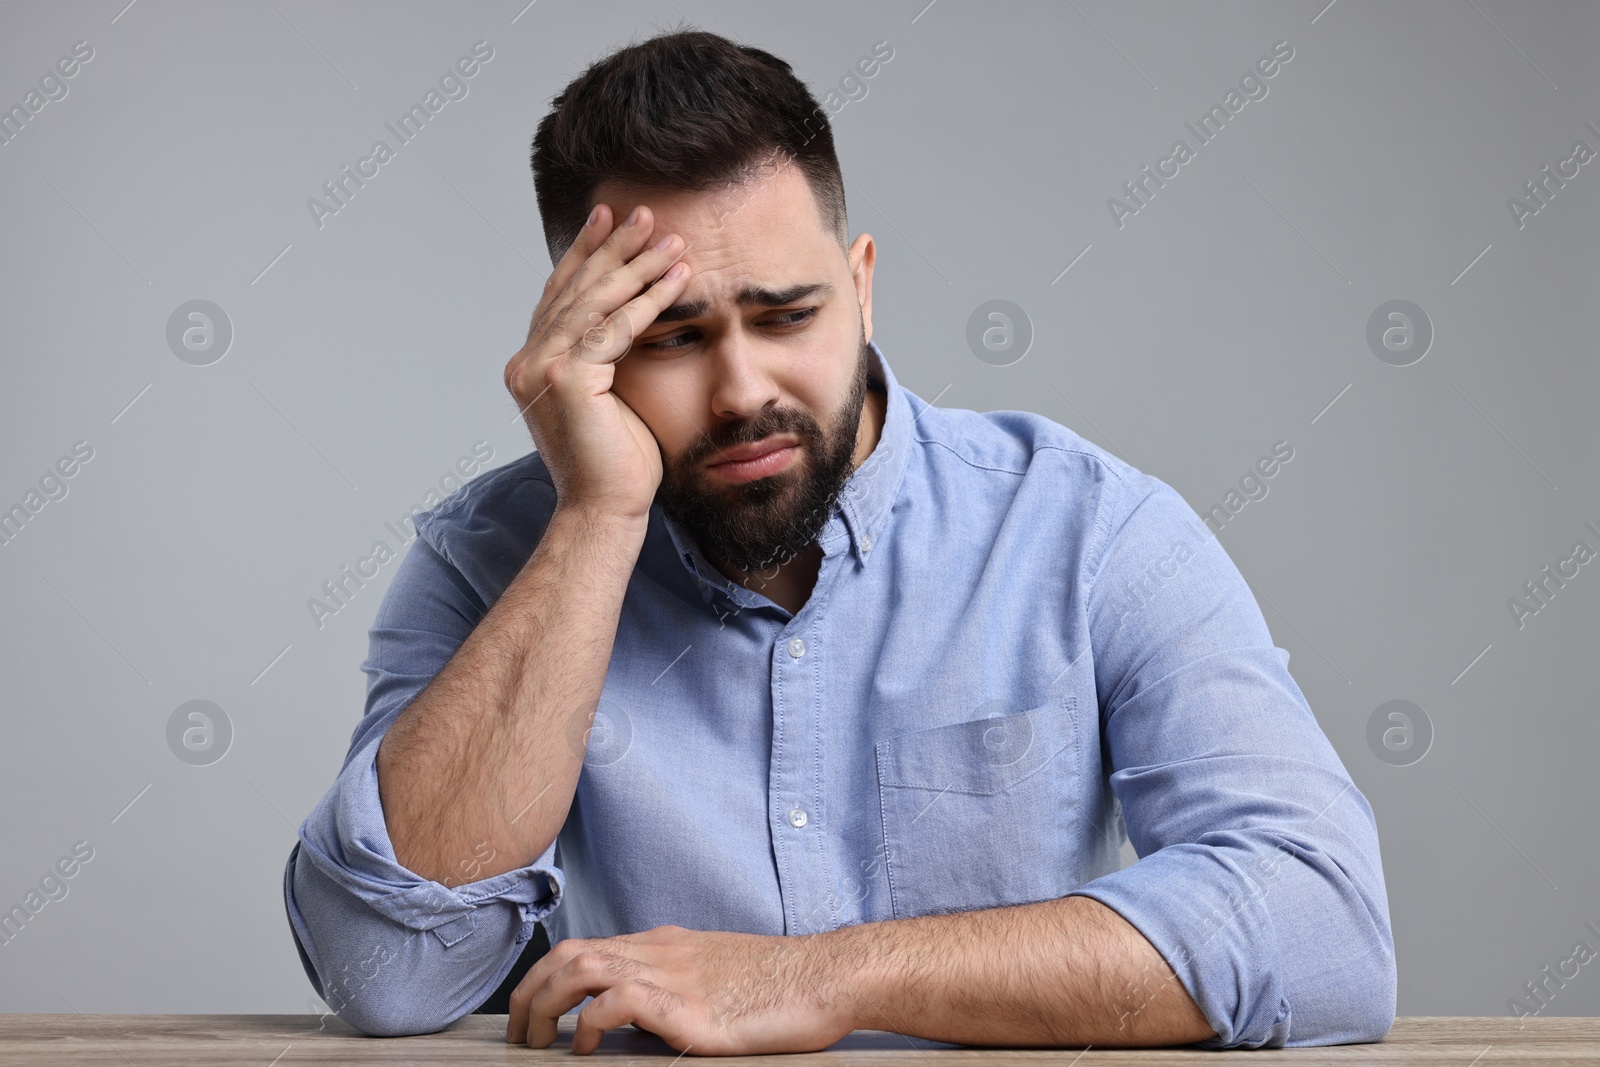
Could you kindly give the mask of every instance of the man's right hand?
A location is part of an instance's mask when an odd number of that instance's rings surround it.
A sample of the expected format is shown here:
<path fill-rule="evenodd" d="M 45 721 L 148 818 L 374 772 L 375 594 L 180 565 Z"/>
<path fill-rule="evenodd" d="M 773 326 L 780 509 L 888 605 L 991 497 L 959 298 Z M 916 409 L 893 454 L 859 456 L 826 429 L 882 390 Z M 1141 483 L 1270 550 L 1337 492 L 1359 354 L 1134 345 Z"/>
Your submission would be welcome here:
<path fill-rule="evenodd" d="M 667 234 L 664 243 L 651 242 L 655 216 L 641 204 L 631 222 L 614 227 L 611 207 L 602 203 L 549 277 L 531 321 L 527 342 L 508 362 L 504 376 L 555 484 L 558 506 L 644 524 L 663 474 L 661 446 L 639 415 L 612 391 L 616 362 L 628 352 L 636 334 L 684 292 L 690 272 L 687 264 L 675 263 L 685 244 L 677 234 Z"/>

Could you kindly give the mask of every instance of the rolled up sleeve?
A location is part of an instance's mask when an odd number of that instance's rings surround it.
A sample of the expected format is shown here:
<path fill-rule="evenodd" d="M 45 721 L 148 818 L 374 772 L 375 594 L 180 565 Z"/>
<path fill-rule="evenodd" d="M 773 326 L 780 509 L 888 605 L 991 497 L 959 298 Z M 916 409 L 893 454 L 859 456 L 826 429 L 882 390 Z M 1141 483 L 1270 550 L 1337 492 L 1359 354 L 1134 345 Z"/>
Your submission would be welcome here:
<path fill-rule="evenodd" d="M 365 1034 L 389 1036 L 436 1032 L 479 1006 L 503 982 L 537 923 L 559 904 L 565 883 L 553 843 L 533 863 L 495 876 L 450 887 L 419 876 L 396 862 L 381 805 L 376 766 L 377 750 L 389 726 L 452 656 L 486 609 L 441 551 L 420 535 L 400 564 L 369 635 L 367 707 L 335 783 L 302 824 L 284 871 L 284 895 L 290 927 L 305 970 L 318 994 L 340 1018 Z M 465 873 L 488 856 L 463 857 Z"/>
<path fill-rule="evenodd" d="M 1378 1041 L 1388 1032 L 1395 1015 L 1396 979 L 1393 943 L 1375 819 L 1287 669 L 1288 652 L 1275 646 L 1251 590 L 1224 550 L 1178 493 L 1157 479 L 1127 480 L 1109 503 L 1104 545 L 1088 596 L 1090 634 L 1111 783 L 1139 861 L 1076 890 L 1110 907 L 1138 929 L 1164 957 L 1217 1033 L 1202 1048 L 1251 1048 Z"/>

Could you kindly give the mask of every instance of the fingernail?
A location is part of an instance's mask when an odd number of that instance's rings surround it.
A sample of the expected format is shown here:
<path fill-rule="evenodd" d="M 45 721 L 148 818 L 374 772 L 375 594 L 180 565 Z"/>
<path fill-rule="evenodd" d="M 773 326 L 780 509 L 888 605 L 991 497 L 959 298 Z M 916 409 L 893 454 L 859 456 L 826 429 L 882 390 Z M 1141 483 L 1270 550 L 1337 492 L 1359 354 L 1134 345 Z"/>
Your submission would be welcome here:
<path fill-rule="evenodd" d="M 634 225 L 638 222 L 641 212 L 641 206 L 636 206 L 626 220 L 625 225 L 630 227 Z"/>
<path fill-rule="evenodd" d="M 592 227 L 597 223 L 600 215 L 600 205 L 597 204 L 592 210 L 585 225 Z"/>
<path fill-rule="evenodd" d="M 667 234 L 655 242 L 652 246 L 653 251 L 665 249 L 673 239 L 675 235 L 671 234 Z"/>

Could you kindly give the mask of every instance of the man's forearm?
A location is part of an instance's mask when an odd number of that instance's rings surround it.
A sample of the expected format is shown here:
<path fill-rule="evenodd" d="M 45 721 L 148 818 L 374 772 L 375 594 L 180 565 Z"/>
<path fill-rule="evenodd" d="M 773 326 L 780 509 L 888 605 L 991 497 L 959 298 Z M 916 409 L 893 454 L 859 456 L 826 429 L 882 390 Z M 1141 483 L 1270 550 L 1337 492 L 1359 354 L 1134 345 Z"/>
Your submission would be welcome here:
<path fill-rule="evenodd" d="M 1086 896 L 1071 897 L 1008 907 L 861 924 L 814 936 L 803 965 L 839 992 L 855 1028 L 887 1030 L 924 1038 L 973 1045 L 1073 1047 L 1184 1045 L 1215 1036 L 1215 1032 L 1160 954 L 1139 931 L 1111 909 Z"/>
<path fill-rule="evenodd" d="M 396 861 L 423 877 L 455 886 L 531 864 L 556 837 L 568 813 L 583 760 L 583 730 L 598 703 L 615 638 L 622 600 L 644 536 L 640 528 L 557 508 L 530 559 L 437 675 L 388 729 L 378 754 L 379 791 Z"/>

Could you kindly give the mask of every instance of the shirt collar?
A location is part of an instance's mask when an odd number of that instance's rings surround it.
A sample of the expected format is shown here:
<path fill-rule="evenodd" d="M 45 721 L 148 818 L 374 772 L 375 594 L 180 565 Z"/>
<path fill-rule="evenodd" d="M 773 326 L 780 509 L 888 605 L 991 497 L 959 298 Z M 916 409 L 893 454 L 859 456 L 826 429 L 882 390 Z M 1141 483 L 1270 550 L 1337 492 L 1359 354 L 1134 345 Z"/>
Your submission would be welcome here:
<path fill-rule="evenodd" d="M 845 519 L 850 542 L 862 565 L 869 559 L 887 523 L 893 502 L 898 496 L 904 477 L 913 436 L 912 425 L 916 413 L 913 409 L 912 396 L 897 380 L 885 356 L 875 342 L 867 342 L 877 366 L 869 366 L 869 382 L 882 386 L 887 396 L 884 424 L 874 450 L 852 474 L 841 493 L 837 506 Z M 818 540 L 826 551 L 834 534 L 830 523 Z M 925 403 L 917 398 L 916 408 L 926 407 Z"/>
<path fill-rule="evenodd" d="M 816 541 L 830 556 L 846 543 L 853 549 L 860 566 L 865 566 L 877 548 L 905 474 L 911 444 L 913 418 L 928 405 L 900 385 L 877 342 L 869 341 L 869 389 L 876 387 L 886 394 L 885 417 L 878 441 L 866 460 L 853 472 L 840 493 Z M 675 554 L 700 581 L 703 599 L 711 598 L 710 586 L 721 589 L 737 602 L 750 608 L 760 603 L 756 593 L 731 581 L 706 559 L 695 540 L 662 512 L 661 518 L 674 546 Z"/>

